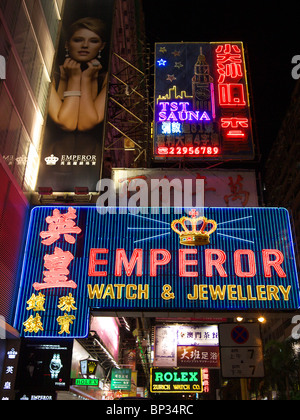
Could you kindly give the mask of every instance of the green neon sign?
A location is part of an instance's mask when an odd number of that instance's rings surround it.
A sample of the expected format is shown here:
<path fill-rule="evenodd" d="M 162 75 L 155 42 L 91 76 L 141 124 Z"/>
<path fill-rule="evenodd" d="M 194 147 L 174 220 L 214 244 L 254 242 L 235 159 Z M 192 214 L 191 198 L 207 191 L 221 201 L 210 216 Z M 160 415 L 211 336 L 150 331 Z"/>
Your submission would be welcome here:
<path fill-rule="evenodd" d="M 78 386 L 84 386 L 99 387 L 99 379 L 86 379 L 79 378 L 75 379 L 75 385 Z"/>
<path fill-rule="evenodd" d="M 200 369 L 181 369 L 151 368 L 150 385 L 150 389 L 152 393 L 203 393 L 202 370 Z"/>

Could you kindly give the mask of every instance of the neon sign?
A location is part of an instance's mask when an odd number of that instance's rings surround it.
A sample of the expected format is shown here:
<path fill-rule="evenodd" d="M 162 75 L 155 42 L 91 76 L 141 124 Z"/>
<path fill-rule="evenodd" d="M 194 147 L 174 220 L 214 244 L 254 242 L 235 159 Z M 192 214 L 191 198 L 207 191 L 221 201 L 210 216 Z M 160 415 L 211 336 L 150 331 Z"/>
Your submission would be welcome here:
<path fill-rule="evenodd" d="M 181 122 L 186 121 L 190 122 L 203 121 L 211 121 L 211 119 L 205 111 L 202 113 L 199 111 L 188 110 L 191 105 L 189 102 L 167 102 L 163 101 L 158 103 L 161 108 L 161 112 L 159 112 L 159 122 L 169 121 L 172 122 L 176 122 L 180 121 Z"/>
<path fill-rule="evenodd" d="M 25 333 L 36 333 L 43 332 L 44 328 L 40 312 L 46 312 L 45 308 L 46 296 L 39 291 L 43 290 L 68 288 L 71 289 L 76 289 L 77 285 L 74 281 L 68 279 L 69 272 L 69 266 L 74 259 L 73 254 L 69 251 L 65 251 L 55 245 L 54 253 L 44 255 L 44 269 L 43 274 L 44 278 L 42 283 L 35 282 L 32 286 L 34 290 L 40 292 L 38 295 L 32 294 L 31 298 L 26 302 L 28 306 L 25 310 L 34 312 L 35 318 L 32 313 L 29 318 L 23 322 L 24 330 Z M 45 220 L 48 225 L 48 231 L 40 231 L 41 244 L 48 247 L 63 239 L 67 244 L 74 245 L 77 239 L 72 235 L 81 233 L 81 229 L 76 225 L 75 221 L 77 217 L 75 209 L 69 208 L 67 212 L 62 214 L 59 209 L 54 209 L 52 215 L 47 217 Z M 78 310 L 74 305 L 76 303 L 71 293 L 67 296 L 60 296 L 57 307 L 61 311 L 56 320 L 59 327 L 58 335 L 65 334 L 70 335 L 70 327 L 77 318 L 69 312 Z M 64 311 L 64 315 L 60 314 Z"/>
<path fill-rule="evenodd" d="M 151 368 L 150 373 L 150 391 L 153 393 L 157 392 L 160 393 L 203 393 L 202 370 L 198 369 L 169 369 Z"/>
<path fill-rule="evenodd" d="M 208 147 L 204 146 L 200 147 L 196 147 L 190 146 L 192 147 L 158 147 L 157 151 L 158 155 L 181 156 L 189 155 L 190 156 L 204 156 L 204 155 L 208 156 L 217 155 L 220 153 L 220 149 L 217 147 L 211 148 L 213 147 Z"/>
<path fill-rule="evenodd" d="M 183 310 L 188 311 L 245 311 L 257 309 L 267 311 L 295 310 L 299 308 L 299 288 L 291 230 L 288 213 L 285 209 L 251 208 L 227 208 L 181 209 L 182 217 L 178 216 L 178 209 L 170 208 L 170 214 L 165 214 L 161 208 L 154 214 L 137 214 L 134 210 L 124 213 L 120 208 L 112 212 L 98 213 L 97 208 L 87 207 L 73 209 L 38 207 L 32 211 L 24 261 L 15 326 L 25 338 L 67 338 L 86 337 L 90 310 L 125 311 Z M 41 232 L 47 232 L 48 223 L 55 213 L 56 218 L 74 216 L 72 229 L 78 231 L 74 244 L 67 242 L 63 234 L 51 245 L 42 244 Z M 57 260 L 54 264 L 51 257 L 49 268 L 47 256 L 54 256 Z"/>
<path fill-rule="evenodd" d="M 226 158 L 250 160 L 254 158 L 254 149 L 244 54 L 243 44 L 239 42 L 230 43 L 172 43 L 156 44 L 155 103 L 154 140 L 154 155 L 158 160 L 165 159 L 177 159 L 194 158 L 209 160 L 217 160 Z M 204 150 L 208 151 L 204 153 L 194 153 L 190 150 Z M 175 150 L 188 150 L 182 154 Z M 210 149 L 215 152 L 209 154 Z"/>

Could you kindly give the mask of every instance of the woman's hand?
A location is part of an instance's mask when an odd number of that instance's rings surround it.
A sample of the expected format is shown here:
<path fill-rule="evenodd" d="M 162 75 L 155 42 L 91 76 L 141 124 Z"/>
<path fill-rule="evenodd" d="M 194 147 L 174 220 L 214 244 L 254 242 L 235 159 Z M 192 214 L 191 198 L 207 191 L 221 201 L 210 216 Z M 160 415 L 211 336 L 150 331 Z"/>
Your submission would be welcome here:
<path fill-rule="evenodd" d="M 71 59 L 72 58 L 67 58 L 64 63 L 64 64 L 61 68 L 61 74 L 65 74 L 67 79 L 69 79 L 73 77 L 81 77 L 82 74 L 81 67 L 80 63 L 76 61 Z"/>
<path fill-rule="evenodd" d="M 99 71 L 101 71 L 103 67 L 99 61 L 95 59 L 87 63 L 88 67 L 85 71 L 82 72 L 82 78 L 93 80 L 96 80 L 98 77 Z"/>

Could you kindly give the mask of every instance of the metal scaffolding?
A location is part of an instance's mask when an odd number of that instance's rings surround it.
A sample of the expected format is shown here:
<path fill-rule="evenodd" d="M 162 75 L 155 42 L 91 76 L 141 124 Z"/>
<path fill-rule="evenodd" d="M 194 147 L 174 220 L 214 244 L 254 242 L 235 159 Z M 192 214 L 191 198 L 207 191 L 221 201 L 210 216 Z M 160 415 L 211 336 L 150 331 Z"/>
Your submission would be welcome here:
<path fill-rule="evenodd" d="M 147 167 L 149 163 L 151 146 L 150 141 L 149 102 L 149 94 L 150 48 L 147 48 L 142 35 L 144 31 L 140 30 L 143 24 L 138 15 L 138 1 L 134 0 L 126 2 L 119 0 L 115 22 L 115 35 L 113 43 L 113 49 L 111 67 L 111 74 L 108 101 L 105 142 L 104 147 L 102 177 L 107 177 L 106 165 L 108 161 L 114 167 Z"/>

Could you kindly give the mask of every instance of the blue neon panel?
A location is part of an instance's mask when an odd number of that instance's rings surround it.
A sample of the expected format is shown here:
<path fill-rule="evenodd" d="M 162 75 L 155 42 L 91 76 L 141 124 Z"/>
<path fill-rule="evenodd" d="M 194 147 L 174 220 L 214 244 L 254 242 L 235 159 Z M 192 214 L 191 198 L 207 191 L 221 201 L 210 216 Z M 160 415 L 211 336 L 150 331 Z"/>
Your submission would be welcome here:
<path fill-rule="evenodd" d="M 62 214 L 67 212 L 67 207 L 38 207 L 32 211 L 24 260 L 16 320 L 16 326 L 25 337 L 61 337 L 66 338 L 87 336 L 88 328 L 88 316 L 91 309 L 113 310 L 174 311 L 242 311 L 257 310 L 284 311 L 299 309 L 299 287 L 289 215 L 285 209 L 271 208 L 210 208 L 202 209 L 204 216 L 217 222 L 218 226 L 216 232 L 211 235 L 210 244 L 197 247 L 198 255 L 186 257 L 198 260 L 198 265 L 186 269 L 200 273 L 197 278 L 179 277 L 178 249 L 194 249 L 180 245 L 179 236 L 171 228 L 172 221 L 185 215 L 184 210 L 179 214 L 174 214 L 175 209 L 171 209 L 171 214 L 151 214 L 151 208 L 147 215 L 130 213 L 124 214 L 99 214 L 96 208 L 88 207 L 75 207 L 77 216 L 76 223 L 82 230 L 81 235 L 76 235 L 76 244 L 69 244 L 61 237 L 54 245 L 46 246 L 41 244 L 40 232 L 49 230 L 45 218 L 52 215 L 54 209 L 58 208 Z M 27 310 L 27 302 L 35 291 L 32 286 L 34 282 L 43 283 L 44 259 L 45 254 L 53 254 L 56 246 L 72 253 L 74 258 L 69 267 L 70 272 L 68 279 L 76 282 L 79 287 L 75 290 L 66 288 L 40 291 L 46 296 L 45 312 L 39 312 L 45 331 L 36 333 L 24 333 L 23 323 L 34 313 Z M 104 284 L 103 293 L 108 285 L 143 285 L 149 285 L 149 299 L 126 300 L 125 288 L 122 288 L 122 297 L 118 300 L 117 295 L 118 288 L 114 288 L 115 300 L 108 295 L 105 299 L 89 300 L 87 284 L 92 286 Z M 124 269 L 121 277 L 115 277 L 115 249 L 125 249 L 129 262 L 134 249 L 143 249 L 143 276 L 137 277 L 135 268 L 131 277 L 127 276 Z M 64 314 L 57 308 L 59 297 L 73 295 L 78 310 L 70 312 L 77 317 L 70 329 L 70 334 L 57 335 L 60 330 L 56 318 Z M 237 277 L 234 268 L 234 252 L 239 249 L 252 250 L 255 256 L 256 266 L 256 274 L 253 278 Z M 204 254 L 206 248 L 222 250 L 226 253 L 226 261 L 223 266 L 229 276 L 223 279 L 213 267 L 213 277 L 206 277 Z M 281 266 L 286 274 L 286 278 L 280 278 L 274 268 L 271 268 L 272 277 L 265 278 L 262 257 L 262 249 L 277 249 L 284 255 L 284 261 Z M 98 259 L 108 259 L 108 265 L 97 266 L 97 271 L 107 271 L 107 277 L 88 277 L 89 253 L 92 248 L 109 249 L 109 255 L 99 254 Z M 150 277 L 150 249 L 167 249 L 173 258 L 167 266 L 157 268 L 157 277 Z M 214 290 L 219 286 L 235 285 L 230 300 L 227 287 L 224 299 L 213 300 L 208 286 L 213 286 Z M 194 285 L 206 285 L 204 299 L 189 300 L 187 296 L 194 293 Z M 175 298 L 170 300 L 163 300 L 162 295 L 164 285 L 170 285 Z M 266 286 L 276 286 L 270 290 L 278 292 L 267 298 Z M 247 259 L 241 261 L 243 272 L 249 271 Z M 286 301 L 280 288 L 290 291 Z M 262 290 L 259 301 L 256 286 L 263 286 Z"/>

